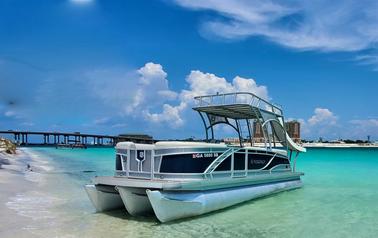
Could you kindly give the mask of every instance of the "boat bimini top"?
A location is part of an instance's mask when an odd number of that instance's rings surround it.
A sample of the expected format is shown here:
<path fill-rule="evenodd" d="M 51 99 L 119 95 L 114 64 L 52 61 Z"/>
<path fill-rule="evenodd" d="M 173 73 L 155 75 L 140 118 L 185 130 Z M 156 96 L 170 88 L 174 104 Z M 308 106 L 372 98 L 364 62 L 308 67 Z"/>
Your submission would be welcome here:
<path fill-rule="evenodd" d="M 254 145 L 253 136 L 254 123 L 261 125 L 265 145 L 266 149 L 272 149 L 276 144 L 275 138 L 277 138 L 279 143 L 290 152 L 306 152 L 306 149 L 295 143 L 286 132 L 285 123 L 282 108 L 259 97 L 252 93 L 246 92 L 238 92 L 234 93 L 230 93 L 210 95 L 200 96 L 195 97 L 196 104 L 193 109 L 199 113 L 205 126 L 206 138 L 209 142 L 209 130 L 211 135 L 211 140 L 214 140 L 214 126 L 222 123 L 230 126 L 235 129 L 239 137 L 240 146 L 243 147 L 245 141 L 249 142 L 252 147 Z"/>

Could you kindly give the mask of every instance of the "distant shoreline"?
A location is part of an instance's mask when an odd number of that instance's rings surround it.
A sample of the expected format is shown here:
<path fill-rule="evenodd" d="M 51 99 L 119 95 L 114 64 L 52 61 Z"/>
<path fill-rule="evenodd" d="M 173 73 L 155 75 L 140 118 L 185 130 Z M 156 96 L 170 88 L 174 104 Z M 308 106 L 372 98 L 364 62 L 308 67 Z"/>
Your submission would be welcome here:
<path fill-rule="evenodd" d="M 364 144 L 356 144 L 330 143 L 303 143 L 302 146 L 306 148 L 378 148 L 378 143 Z"/>

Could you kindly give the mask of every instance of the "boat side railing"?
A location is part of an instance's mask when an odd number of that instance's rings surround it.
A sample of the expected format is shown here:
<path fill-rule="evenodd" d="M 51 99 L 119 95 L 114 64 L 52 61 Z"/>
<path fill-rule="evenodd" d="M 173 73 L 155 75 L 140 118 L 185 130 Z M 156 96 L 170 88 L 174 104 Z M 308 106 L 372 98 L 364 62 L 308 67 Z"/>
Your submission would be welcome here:
<path fill-rule="evenodd" d="M 208 167 L 204 172 L 206 174 L 212 173 L 218 166 L 219 165 L 228 157 L 237 151 L 241 149 L 239 148 L 229 148 L 223 153 L 215 159 L 214 160 Z"/>
<path fill-rule="evenodd" d="M 233 93 L 229 93 L 209 95 L 199 96 L 194 97 L 197 107 L 216 106 L 224 105 L 241 104 L 247 104 L 254 107 L 273 113 L 279 116 L 283 115 L 282 107 L 280 105 L 269 102 L 268 101 L 249 92 L 235 92 Z"/>
<path fill-rule="evenodd" d="M 250 170 L 244 171 L 246 170 L 222 171 L 215 171 L 211 173 L 211 175 L 203 173 L 154 173 L 154 179 L 157 180 L 161 179 L 164 180 L 195 180 L 211 179 L 218 178 L 237 178 L 235 177 L 241 178 L 251 176 L 262 175 L 266 175 L 279 172 L 291 172 L 291 169 L 285 168 L 286 167 L 281 168 L 277 166 L 276 168 L 268 170 Z M 120 177 L 134 178 L 137 179 L 143 178 L 144 179 L 149 180 L 152 178 L 146 173 L 139 173 L 131 172 L 127 177 L 125 171 L 116 171 L 115 176 Z M 243 176 L 235 176 L 235 174 L 240 174 Z"/>

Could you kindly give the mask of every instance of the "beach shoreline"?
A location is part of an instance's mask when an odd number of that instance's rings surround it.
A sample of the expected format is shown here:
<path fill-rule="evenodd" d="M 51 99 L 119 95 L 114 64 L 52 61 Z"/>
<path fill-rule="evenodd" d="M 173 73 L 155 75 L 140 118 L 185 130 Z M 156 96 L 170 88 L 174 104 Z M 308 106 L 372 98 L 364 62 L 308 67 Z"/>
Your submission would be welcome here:
<path fill-rule="evenodd" d="M 18 148 L 15 154 L 7 154 L 4 152 L 0 152 L 0 159 L 7 162 L 2 164 L 2 168 L 0 168 L 0 211 L 0 237 L 28 237 L 42 237 L 36 232 L 35 225 L 45 217 L 48 221 L 52 216 L 48 209 L 54 205 L 49 198 L 47 173 L 53 169 L 49 162 L 44 158 L 35 154 L 26 148 Z"/>
<path fill-rule="evenodd" d="M 8 154 L 4 151 L 0 152 L 0 159 L 3 163 L 0 169 L 0 195 L 0 210 L 2 211 L 0 215 L 0 231 L 1 237 L 11 237 L 17 234 L 22 237 L 28 235 L 28 232 L 23 232 L 23 228 L 21 224 L 25 224 L 28 219 L 17 213 L 17 211 L 10 208 L 7 204 L 12 197 L 16 197 L 17 194 L 24 193 L 35 188 L 36 184 L 26 179 L 26 173 L 28 173 L 28 164 L 34 164 L 33 159 L 26 154 L 23 149 L 17 149 L 16 154 Z"/>
<path fill-rule="evenodd" d="M 107 216 L 102 214 L 96 214 L 88 199 L 82 186 L 83 181 L 78 181 L 73 177 L 71 172 L 66 171 L 59 166 L 49 154 L 46 154 L 35 149 L 22 147 L 17 149 L 17 154 L 11 155 L 0 152 L 0 158 L 9 161 L 0 170 L 0 238 L 26 237 L 30 238 L 39 237 L 93 237 L 92 227 L 97 225 L 97 217 Z"/>

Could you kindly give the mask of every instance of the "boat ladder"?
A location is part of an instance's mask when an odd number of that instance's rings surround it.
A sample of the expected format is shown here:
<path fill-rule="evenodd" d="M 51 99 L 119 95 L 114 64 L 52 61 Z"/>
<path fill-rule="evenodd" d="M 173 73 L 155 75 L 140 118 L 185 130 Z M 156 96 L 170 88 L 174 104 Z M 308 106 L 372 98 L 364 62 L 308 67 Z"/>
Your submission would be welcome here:
<path fill-rule="evenodd" d="M 207 174 L 211 174 L 217 167 L 220 164 L 231 155 L 235 152 L 239 150 L 239 147 L 238 149 L 234 148 L 230 148 L 228 149 L 214 160 L 208 167 L 205 171 L 204 173 Z"/>

